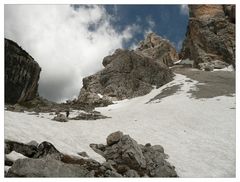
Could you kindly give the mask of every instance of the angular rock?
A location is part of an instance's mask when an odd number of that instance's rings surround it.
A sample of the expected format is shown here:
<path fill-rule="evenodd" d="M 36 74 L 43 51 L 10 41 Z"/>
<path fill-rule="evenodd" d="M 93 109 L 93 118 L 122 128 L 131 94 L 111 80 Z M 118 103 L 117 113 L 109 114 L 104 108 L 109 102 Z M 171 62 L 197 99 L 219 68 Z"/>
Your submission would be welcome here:
<path fill-rule="evenodd" d="M 121 131 L 116 131 L 118 132 L 115 132 L 111 134 L 107 137 L 107 145 L 109 145 L 109 146 L 116 143 L 122 138 L 123 134 Z"/>
<path fill-rule="evenodd" d="M 39 144 L 37 144 L 39 143 L 34 140 L 31 141 L 26 144 L 28 145 L 32 146 L 30 145 L 37 147 L 38 147 Z"/>
<path fill-rule="evenodd" d="M 83 87 L 80 92 L 78 100 L 79 103 L 87 105 L 93 105 L 94 107 L 103 106 L 110 104 L 115 100 L 120 100 L 144 95 L 148 93 L 153 89 L 153 85 L 159 87 L 167 83 L 172 80 L 173 74 L 164 63 L 160 63 L 149 57 L 143 56 L 142 54 L 138 54 L 133 51 L 123 50 L 117 50 L 114 54 L 109 57 L 110 61 L 106 64 L 104 69 L 100 71 L 95 74 L 90 76 L 83 79 Z"/>
<path fill-rule="evenodd" d="M 27 157 L 32 157 L 36 154 L 38 149 L 37 148 L 36 146 L 32 145 L 28 145 L 14 141 L 9 140 L 5 140 L 5 154 L 8 154 L 12 152 L 13 151 L 14 151 L 23 155 Z"/>
<path fill-rule="evenodd" d="M 13 165 L 13 161 L 8 158 L 9 157 L 5 156 L 5 166 L 12 166 Z"/>
<path fill-rule="evenodd" d="M 109 170 L 107 170 L 104 175 L 104 177 L 122 177 L 122 175 L 116 172 Z"/>
<path fill-rule="evenodd" d="M 182 48 L 180 55 L 181 59 L 189 59 L 194 61 L 194 66 L 199 68 L 199 64 L 219 60 L 228 64 L 232 64 L 235 68 L 235 5 L 189 5 L 189 21 L 185 40 L 184 40 Z"/>
<path fill-rule="evenodd" d="M 38 82 L 41 69 L 37 62 L 24 50 L 16 43 L 10 40 L 5 38 L 5 103 L 15 104 L 33 99 L 38 95 Z"/>
<path fill-rule="evenodd" d="M 135 52 L 137 53 L 151 58 L 158 62 L 163 63 L 168 66 L 172 66 L 174 62 L 178 61 L 180 59 L 176 50 L 170 42 L 170 41 L 159 36 L 154 33 L 149 33 L 144 40 L 139 43 L 138 47 Z"/>
<path fill-rule="evenodd" d="M 162 146 L 158 145 L 153 146 L 149 145 L 145 145 L 142 149 L 143 154 L 146 161 L 146 172 L 148 176 L 153 177 L 177 177 L 177 174 L 175 170 L 175 167 L 170 165 L 165 159 L 167 158 L 167 156 L 164 152 L 164 150 Z"/>
<path fill-rule="evenodd" d="M 46 158 L 36 159 L 27 158 L 25 159 L 21 159 L 17 160 L 9 170 L 6 176 L 9 177 L 89 177 L 89 171 L 83 167 L 79 165 L 68 164 L 61 162 L 61 161 L 50 158 Z"/>
<path fill-rule="evenodd" d="M 37 152 L 33 157 L 36 158 L 38 158 L 51 157 L 58 160 L 62 160 L 61 159 L 63 156 L 63 154 L 58 151 L 54 146 L 54 145 L 46 141 L 42 142 L 42 143 L 38 145 Z"/>
<path fill-rule="evenodd" d="M 80 152 L 77 154 L 83 157 L 89 157 L 87 153 L 85 152 Z"/>
<path fill-rule="evenodd" d="M 59 114 L 52 119 L 53 120 L 61 122 L 68 122 L 68 118 L 64 115 L 63 114 Z"/>
<path fill-rule="evenodd" d="M 138 173 L 136 173 L 138 172 L 132 169 L 131 169 L 127 171 L 124 176 L 129 177 L 140 177 Z"/>

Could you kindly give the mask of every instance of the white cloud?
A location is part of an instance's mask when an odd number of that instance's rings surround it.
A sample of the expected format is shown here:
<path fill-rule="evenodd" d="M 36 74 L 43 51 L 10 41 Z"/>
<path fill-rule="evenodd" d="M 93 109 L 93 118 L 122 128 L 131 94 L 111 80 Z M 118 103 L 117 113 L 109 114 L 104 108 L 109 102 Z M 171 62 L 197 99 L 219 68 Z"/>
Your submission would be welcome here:
<path fill-rule="evenodd" d="M 189 13 L 189 10 L 188 5 L 184 4 L 185 5 L 180 5 L 180 10 L 181 14 L 186 15 L 190 14 Z"/>
<path fill-rule="evenodd" d="M 5 37 L 17 42 L 22 47 L 37 61 L 42 68 L 39 85 L 39 89 L 40 95 L 51 100 L 60 101 L 78 96 L 82 83 L 82 78 L 94 73 L 102 68 L 102 59 L 114 50 L 121 47 L 123 42 L 131 38 L 136 29 L 135 25 L 129 26 L 122 32 L 118 33 L 110 23 L 110 17 L 102 6 L 81 6 L 75 9 L 67 5 L 5 5 Z M 93 29 L 88 28 L 93 25 Z"/>

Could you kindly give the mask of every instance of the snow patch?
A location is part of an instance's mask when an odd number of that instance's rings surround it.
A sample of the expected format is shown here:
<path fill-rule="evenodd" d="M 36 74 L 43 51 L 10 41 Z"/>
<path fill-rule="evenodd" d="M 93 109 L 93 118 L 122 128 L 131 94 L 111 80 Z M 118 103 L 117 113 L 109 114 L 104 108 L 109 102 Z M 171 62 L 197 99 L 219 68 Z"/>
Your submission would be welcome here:
<path fill-rule="evenodd" d="M 28 158 L 20 153 L 13 151 L 11 153 L 7 154 L 6 155 L 7 158 L 12 161 L 16 161 L 17 159 L 21 159 Z"/>
<path fill-rule="evenodd" d="M 212 71 L 230 71 L 230 72 L 234 71 L 234 69 L 232 65 L 229 66 L 222 69 L 215 69 Z"/>

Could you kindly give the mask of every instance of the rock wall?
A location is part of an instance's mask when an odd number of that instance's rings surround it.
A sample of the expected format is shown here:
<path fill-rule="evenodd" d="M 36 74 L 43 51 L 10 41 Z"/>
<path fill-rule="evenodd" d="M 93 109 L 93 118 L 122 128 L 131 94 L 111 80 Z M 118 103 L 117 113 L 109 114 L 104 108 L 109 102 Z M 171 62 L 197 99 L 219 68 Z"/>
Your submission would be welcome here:
<path fill-rule="evenodd" d="M 218 60 L 226 63 L 235 66 L 235 5 L 189 5 L 189 22 L 186 35 L 180 55 L 180 59 L 187 59 L 194 60 L 194 66 L 199 68 L 199 63 L 204 63 Z"/>
<path fill-rule="evenodd" d="M 16 43 L 10 40 L 6 39 L 5 40 L 5 103 L 8 103 L 13 104 L 22 102 L 30 100 L 34 98 L 38 95 L 38 82 L 40 74 L 41 69 L 37 62 L 25 51 Z"/>

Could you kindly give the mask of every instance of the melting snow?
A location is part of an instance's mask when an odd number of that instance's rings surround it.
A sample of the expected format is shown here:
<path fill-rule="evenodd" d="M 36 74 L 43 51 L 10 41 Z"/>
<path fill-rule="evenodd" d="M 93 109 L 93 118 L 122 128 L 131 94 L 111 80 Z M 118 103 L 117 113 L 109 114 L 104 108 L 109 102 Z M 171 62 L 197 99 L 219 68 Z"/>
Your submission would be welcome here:
<path fill-rule="evenodd" d="M 147 95 L 128 100 L 119 101 L 112 105 L 96 109 L 104 115 L 112 117 L 107 119 L 91 121 L 70 121 L 66 123 L 62 123 L 50 120 L 54 117 L 46 113 L 39 116 L 23 113 L 18 113 L 5 111 L 5 139 L 8 139 L 26 143 L 32 140 L 39 142 L 46 140 L 54 144 L 56 148 L 62 152 L 77 156 L 77 152 L 86 151 L 90 157 L 102 162 L 104 159 L 93 151 L 89 146 L 90 143 L 106 143 L 106 138 L 109 133 L 120 130 L 129 135 L 141 144 L 150 143 L 153 145 L 158 144 L 162 145 L 169 156 L 169 162 L 176 167 L 176 171 L 180 177 L 235 177 L 235 120 L 235 109 L 230 109 L 235 107 L 235 97 L 220 96 L 209 99 L 197 99 L 190 98 L 190 93 L 186 93 L 191 89 L 195 89 L 196 81 L 189 82 L 190 79 L 178 73 L 173 81 L 158 89 L 155 89 Z M 181 89 L 174 94 L 164 98 L 159 102 L 153 102 L 146 104 L 149 100 L 161 92 L 164 88 L 181 84 Z"/>

